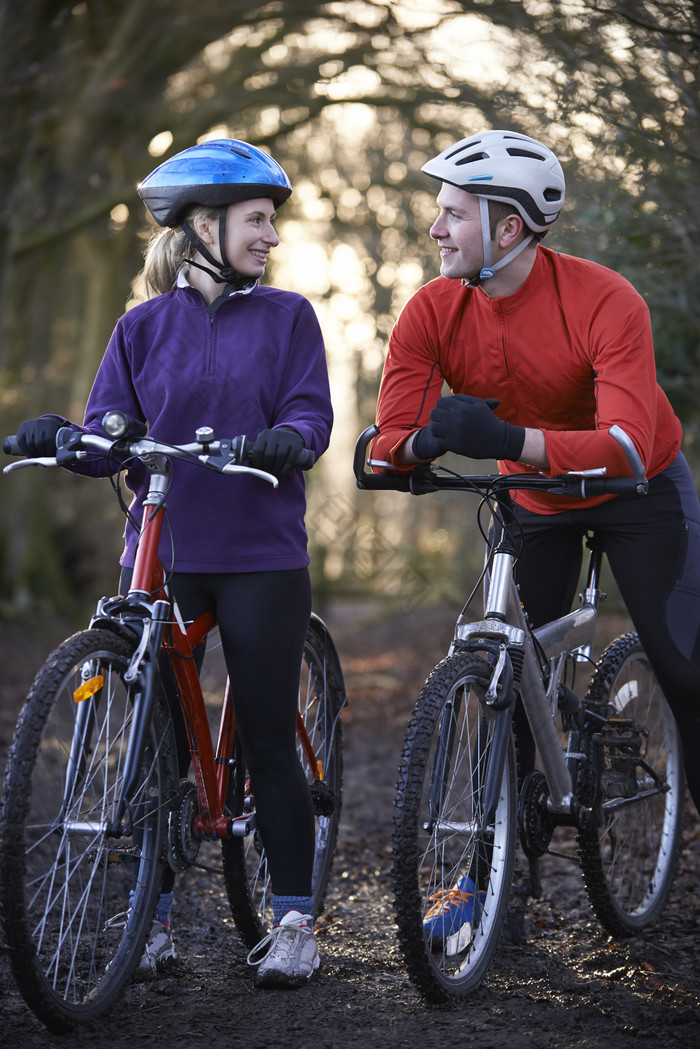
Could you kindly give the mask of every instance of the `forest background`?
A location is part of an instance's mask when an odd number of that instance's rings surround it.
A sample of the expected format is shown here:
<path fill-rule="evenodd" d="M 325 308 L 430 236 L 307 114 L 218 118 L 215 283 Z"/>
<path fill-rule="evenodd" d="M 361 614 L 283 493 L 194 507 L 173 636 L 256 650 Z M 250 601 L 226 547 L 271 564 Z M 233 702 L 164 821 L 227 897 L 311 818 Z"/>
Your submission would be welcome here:
<path fill-rule="evenodd" d="M 479 559 L 470 509 L 460 499 L 357 492 L 351 466 L 355 438 L 372 420 L 388 335 L 401 307 L 416 288 L 438 274 L 439 258 L 427 233 L 435 212 L 435 188 L 420 172 L 420 165 L 452 141 L 489 126 L 532 134 L 558 152 L 568 178 L 565 210 L 546 243 L 619 270 L 634 283 L 652 309 L 659 379 L 685 424 L 685 451 L 696 474 L 700 469 L 700 39 L 699 0 L 269 0 L 23 0 L 2 0 L 0 15 L 0 430 L 12 434 L 21 420 L 50 411 L 78 421 L 109 336 L 128 299 L 151 231 L 135 187 L 159 162 L 205 137 L 243 138 L 270 151 L 289 173 L 295 189 L 277 224 L 281 239 L 265 279 L 311 298 L 327 343 L 336 424 L 330 449 L 310 476 L 308 517 L 317 603 L 367 591 L 408 612 L 433 599 L 459 599 Z M 97 482 L 37 468 L 0 479 L 0 618 L 45 611 L 79 619 L 99 595 L 115 591 L 122 527 L 108 480 Z"/>

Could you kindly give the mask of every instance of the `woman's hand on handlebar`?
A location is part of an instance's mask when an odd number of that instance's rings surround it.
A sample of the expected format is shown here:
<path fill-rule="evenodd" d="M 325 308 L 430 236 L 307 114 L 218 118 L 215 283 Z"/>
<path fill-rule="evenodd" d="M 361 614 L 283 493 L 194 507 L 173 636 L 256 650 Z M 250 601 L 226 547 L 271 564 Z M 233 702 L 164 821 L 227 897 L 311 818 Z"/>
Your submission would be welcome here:
<path fill-rule="evenodd" d="M 261 431 L 253 443 L 248 454 L 248 460 L 251 466 L 281 477 L 295 467 L 305 468 L 306 461 L 312 453 L 308 452 L 299 433 L 290 427 L 278 427 Z"/>
<path fill-rule="evenodd" d="M 56 452 L 56 436 L 59 430 L 66 425 L 64 420 L 56 416 L 45 416 L 22 422 L 18 427 L 14 442 L 19 453 L 29 457 L 37 457 L 54 456 Z M 4 450 L 9 454 L 13 454 L 12 450 L 5 448 Z"/>

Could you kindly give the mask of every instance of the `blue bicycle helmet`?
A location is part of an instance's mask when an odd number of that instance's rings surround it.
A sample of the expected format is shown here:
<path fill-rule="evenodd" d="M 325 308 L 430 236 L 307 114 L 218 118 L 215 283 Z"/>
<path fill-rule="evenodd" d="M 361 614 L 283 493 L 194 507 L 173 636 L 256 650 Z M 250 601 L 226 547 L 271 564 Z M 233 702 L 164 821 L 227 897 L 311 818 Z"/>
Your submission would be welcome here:
<path fill-rule="evenodd" d="M 139 195 L 157 223 L 164 227 L 179 226 L 184 212 L 193 205 L 222 206 L 257 197 L 270 197 L 277 204 L 284 202 L 292 192 L 291 184 L 284 170 L 273 158 L 256 147 L 242 141 L 230 139 L 215 139 L 193 146 L 168 159 L 144 179 L 137 188 Z"/>
<path fill-rule="evenodd" d="M 180 227 L 196 250 L 210 265 L 205 267 L 192 259 L 189 264 L 205 271 L 217 282 L 229 287 L 209 309 L 214 312 L 230 293 L 253 286 L 257 281 L 238 274 L 229 263 L 226 251 L 226 218 L 229 205 L 260 197 L 271 198 L 277 208 L 292 192 L 291 184 L 282 167 L 268 154 L 246 142 L 230 139 L 215 139 L 191 147 L 177 154 L 156 168 L 136 189 L 155 220 L 161 227 Z M 213 256 L 187 221 L 185 215 L 190 208 L 197 205 L 219 208 L 219 243 L 221 262 Z"/>

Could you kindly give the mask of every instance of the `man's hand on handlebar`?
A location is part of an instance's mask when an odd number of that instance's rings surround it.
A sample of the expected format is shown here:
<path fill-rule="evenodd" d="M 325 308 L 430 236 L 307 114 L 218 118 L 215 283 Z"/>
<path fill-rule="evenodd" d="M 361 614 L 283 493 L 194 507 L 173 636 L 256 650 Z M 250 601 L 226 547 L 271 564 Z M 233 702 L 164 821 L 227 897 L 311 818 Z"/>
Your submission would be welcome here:
<path fill-rule="evenodd" d="M 517 461 L 521 455 L 525 436 L 524 428 L 503 421 L 494 414 L 499 400 L 479 398 L 463 394 L 456 394 L 439 399 L 435 408 L 431 411 L 428 425 L 416 433 L 413 443 L 413 452 L 419 459 L 432 459 L 448 451 L 474 458 L 502 459 Z"/>

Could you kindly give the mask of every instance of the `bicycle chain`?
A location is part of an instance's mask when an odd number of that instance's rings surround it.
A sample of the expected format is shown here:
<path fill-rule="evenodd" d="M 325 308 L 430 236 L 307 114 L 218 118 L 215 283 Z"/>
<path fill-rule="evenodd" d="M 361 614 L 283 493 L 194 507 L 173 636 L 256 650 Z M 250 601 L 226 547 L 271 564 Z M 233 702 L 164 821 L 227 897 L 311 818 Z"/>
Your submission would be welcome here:
<path fill-rule="evenodd" d="M 193 862 L 190 866 L 198 869 L 217 874 L 223 875 L 224 871 L 222 867 L 216 867 L 204 864 L 197 862 Z"/>

